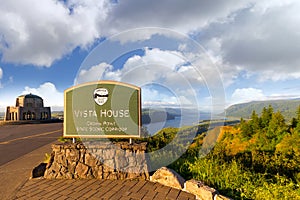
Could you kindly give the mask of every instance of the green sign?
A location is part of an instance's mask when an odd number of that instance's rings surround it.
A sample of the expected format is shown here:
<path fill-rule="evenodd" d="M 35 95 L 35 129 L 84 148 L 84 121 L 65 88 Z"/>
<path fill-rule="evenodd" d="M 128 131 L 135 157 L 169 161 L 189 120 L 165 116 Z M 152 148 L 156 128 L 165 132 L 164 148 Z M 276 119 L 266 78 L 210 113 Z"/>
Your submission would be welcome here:
<path fill-rule="evenodd" d="M 112 81 L 99 81 L 97 82 L 85 83 L 65 90 L 64 95 L 65 102 L 64 105 L 64 137 L 102 138 L 107 138 L 120 137 L 125 138 L 140 137 L 141 111 L 141 91 L 139 87 L 124 83 Z"/>

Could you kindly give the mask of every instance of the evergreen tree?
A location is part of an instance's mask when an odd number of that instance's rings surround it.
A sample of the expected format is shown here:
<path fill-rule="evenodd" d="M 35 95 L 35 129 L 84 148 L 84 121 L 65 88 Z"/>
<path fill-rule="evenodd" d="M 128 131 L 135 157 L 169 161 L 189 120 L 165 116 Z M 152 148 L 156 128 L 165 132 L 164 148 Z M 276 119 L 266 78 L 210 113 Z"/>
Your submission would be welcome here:
<path fill-rule="evenodd" d="M 298 120 L 296 118 L 292 118 L 290 127 L 293 129 L 297 127 Z"/>
<path fill-rule="evenodd" d="M 269 123 L 268 129 L 266 133 L 267 138 L 271 141 L 272 144 L 271 145 L 273 148 L 278 143 L 287 132 L 287 126 L 284 118 L 280 111 L 277 112 L 272 114 L 272 117 Z"/>
<path fill-rule="evenodd" d="M 253 131 L 250 125 L 242 118 L 241 117 L 240 126 L 239 125 L 241 132 L 243 138 L 247 138 L 248 139 L 252 136 L 253 132 Z"/>
<path fill-rule="evenodd" d="M 300 134 L 300 104 L 297 110 L 297 115 L 296 122 L 297 124 L 295 130 L 297 132 Z"/>
<path fill-rule="evenodd" d="M 251 116 L 251 118 L 250 125 L 253 132 L 254 133 L 258 130 L 260 129 L 261 123 L 259 118 L 254 109 Z"/>
<path fill-rule="evenodd" d="M 273 108 L 270 104 L 268 108 L 264 107 L 261 115 L 261 122 L 262 128 L 267 128 L 269 125 L 269 123 L 272 117 L 273 112 Z"/>
<path fill-rule="evenodd" d="M 296 117 L 297 118 L 293 117 L 290 124 L 291 131 L 296 128 L 299 130 L 300 130 L 300 106 L 299 106 L 296 112 Z"/>

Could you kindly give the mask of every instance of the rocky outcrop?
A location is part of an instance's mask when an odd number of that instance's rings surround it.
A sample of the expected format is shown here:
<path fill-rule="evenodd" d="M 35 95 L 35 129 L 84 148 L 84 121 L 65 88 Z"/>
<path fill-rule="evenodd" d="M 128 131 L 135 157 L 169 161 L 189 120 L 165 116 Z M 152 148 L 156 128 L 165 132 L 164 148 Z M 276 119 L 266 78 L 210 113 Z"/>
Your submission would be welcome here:
<path fill-rule="evenodd" d="M 113 143 L 109 142 L 101 142 L 90 142 L 70 144 L 56 144 L 52 145 L 52 152 L 50 161 L 47 165 L 44 177 L 48 179 L 84 179 L 88 178 L 120 180 L 127 179 L 149 179 L 149 175 L 145 155 L 146 143 L 134 144 L 130 144 L 126 142 Z"/>
<path fill-rule="evenodd" d="M 206 185 L 203 182 L 194 180 L 194 179 L 186 181 L 176 172 L 174 170 L 166 168 L 167 167 L 163 167 L 159 169 L 150 177 L 150 181 L 155 182 L 157 182 L 163 185 L 186 191 L 196 196 L 198 198 L 196 199 L 205 200 L 232 200 L 232 199 L 219 194 L 217 190 Z"/>
<path fill-rule="evenodd" d="M 197 196 L 199 198 L 197 199 L 206 200 L 231 200 L 231 199 L 222 195 L 220 195 L 218 191 L 204 184 L 203 182 L 194 180 L 192 179 L 193 180 L 186 181 L 184 185 L 184 190 L 189 192 Z"/>
<path fill-rule="evenodd" d="M 159 169 L 150 177 L 150 181 L 155 182 L 157 182 L 164 185 L 175 188 L 180 189 L 180 190 L 183 189 L 185 180 L 176 172 L 174 170 L 166 168 L 167 167 L 163 167 Z"/>

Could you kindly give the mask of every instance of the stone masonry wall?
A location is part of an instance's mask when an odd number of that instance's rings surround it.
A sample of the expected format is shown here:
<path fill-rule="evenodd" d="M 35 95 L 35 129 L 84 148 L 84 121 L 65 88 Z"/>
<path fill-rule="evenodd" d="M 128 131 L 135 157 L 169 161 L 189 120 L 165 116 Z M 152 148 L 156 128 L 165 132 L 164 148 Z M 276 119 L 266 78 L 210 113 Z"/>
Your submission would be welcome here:
<path fill-rule="evenodd" d="M 146 143 L 136 144 L 130 144 L 126 142 L 113 143 L 111 142 L 95 142 L 89 142 L 69 144 L 56 144 L 52 145 L 52 151 L 50 161 L 47 165 L 44 177 L 48 179 L 92 179 L 90 178 L 103 179 L 119 180 L 128 179 L 149 179 L 149 175 L 145 155 Z"/>

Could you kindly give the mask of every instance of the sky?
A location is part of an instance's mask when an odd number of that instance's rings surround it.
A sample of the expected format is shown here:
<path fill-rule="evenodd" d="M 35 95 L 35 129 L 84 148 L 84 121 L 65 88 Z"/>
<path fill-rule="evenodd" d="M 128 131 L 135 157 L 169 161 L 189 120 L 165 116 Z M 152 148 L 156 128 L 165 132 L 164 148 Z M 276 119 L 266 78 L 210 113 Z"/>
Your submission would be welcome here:
<path fill-rule="evenodd" d="M 13 0 L 7 1 L 1 0 L 0 9 L 1 14 L 0 23 L 0 112 L 5 110 L 6 106 L 14 105 L 16 97 L 23 94 L 32 93 L 43 97 L 45 106 L 51 106 L 52 110 L 63 110 L 63 91 L 75 85 L 90 81 L 105 80 L 114 80 L 134 84 L 142 88 L 142 101 L 144 107 L 159 106 L 197 108 L 204 111 L 221 111 L 232 104 L 260 100 L 300 98 L 300 0 L 245 0 L 241 1 L 231 0 L 192 0 L 188 1 L 170 0 L 157 1 L 135 0 L 110 1 L 106 0 Z"/>

